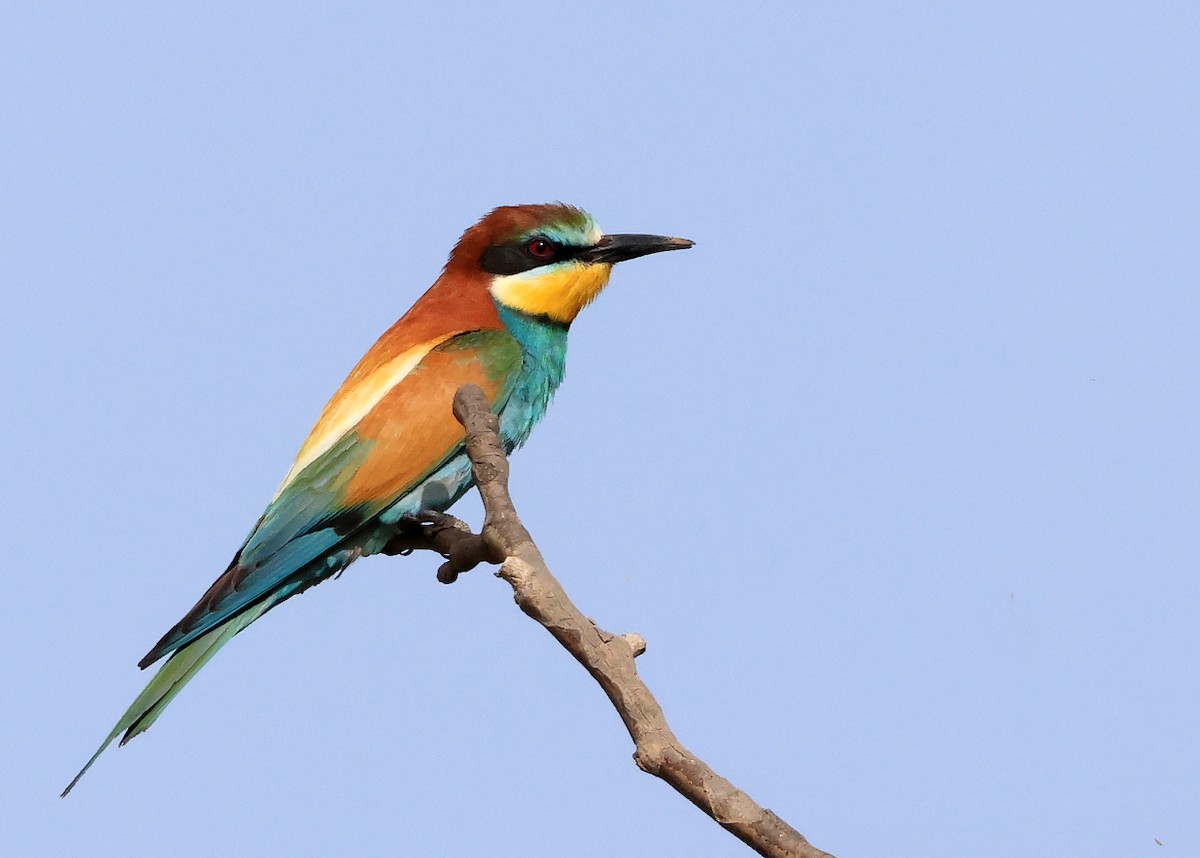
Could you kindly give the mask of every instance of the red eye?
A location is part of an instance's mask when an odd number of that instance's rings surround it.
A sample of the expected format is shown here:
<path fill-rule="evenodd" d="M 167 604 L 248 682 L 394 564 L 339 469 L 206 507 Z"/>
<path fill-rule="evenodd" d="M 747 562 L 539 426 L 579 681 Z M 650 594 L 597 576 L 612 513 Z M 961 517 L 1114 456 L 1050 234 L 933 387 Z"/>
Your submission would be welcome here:
<path fill-rule="evenodd" d="M 535 238 L 528 243 L 527 248 L 530 254 L 539 258 L 549 258 L 553 253 L 554 248 L 551 242 L 544 238 Z"/>

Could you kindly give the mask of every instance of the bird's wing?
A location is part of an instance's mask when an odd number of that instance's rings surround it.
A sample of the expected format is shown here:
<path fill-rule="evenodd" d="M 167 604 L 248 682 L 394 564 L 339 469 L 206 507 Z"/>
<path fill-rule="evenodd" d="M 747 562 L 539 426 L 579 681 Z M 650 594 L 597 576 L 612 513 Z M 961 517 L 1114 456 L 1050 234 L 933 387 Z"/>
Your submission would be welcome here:
<path fill-rule="evenodd" d="M 478 384 L 499 411 L 521 369 L 521 351 L 515 340 L 502 329 L 456 333 L 421 345 L 380 366 L 373 374 L 346 385 L 333 397 L 302 448 L 292 469 L 226 572 L 219 577 L 200 600 L 139 663 L 143 668 L 194 640 L 288 586 L 297 585 L 296 575 L 343 543 L 463 449 L 464 431 L 451 412 L 452 397 L 462 384 Z"/>

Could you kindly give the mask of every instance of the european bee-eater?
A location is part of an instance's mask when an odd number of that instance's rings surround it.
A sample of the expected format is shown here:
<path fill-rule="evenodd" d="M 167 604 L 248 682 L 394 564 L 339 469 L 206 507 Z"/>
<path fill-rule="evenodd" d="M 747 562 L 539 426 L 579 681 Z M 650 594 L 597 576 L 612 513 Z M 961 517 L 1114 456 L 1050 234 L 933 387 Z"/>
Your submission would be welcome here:
<path fill-rule="evenodd" d="M 170 656 L 62 794 L 68 793 L 106 747 L 123 732 L 120 745 L 149 728 L 185 684 L 230 639 L 278 604 L 343 570 L 357 558 L 380 552 L 400 519 L 428 510 L 445 511 L 473 485 L 462 429 L 451 413 L 452 397 L 462 384 L 482 387 L 499 418 L 500 433 L 508 452 L 525 442 L 563 378 L 568 331 L 573 319 L 606 287 L 613 264 L 657 252 L 691 247 L 692 241 L 648 234 L 603 235 L 590 214 L 562 203 L 498 207 L 463 234 L 435 283 L 365 354 L 324 408 L 277 492 L 224 573 L 138 664 L 143 668 Z"/>

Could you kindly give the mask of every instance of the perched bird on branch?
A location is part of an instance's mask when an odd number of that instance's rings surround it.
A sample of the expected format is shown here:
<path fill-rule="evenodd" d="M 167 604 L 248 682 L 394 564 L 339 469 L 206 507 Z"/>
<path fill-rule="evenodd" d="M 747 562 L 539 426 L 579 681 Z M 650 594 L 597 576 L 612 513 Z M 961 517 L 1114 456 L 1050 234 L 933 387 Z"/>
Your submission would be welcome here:
<path fill-rule="evenodd" d="M 359 557 L 381 552 L 401 520 L 423 511 L 445 511 L 472 486 L 471 467 L 464 449 L 464 431 L 450 411 L 454 393 L 465 383 L 482 387 L 499 418 L 501 438 L 508 452 L 524 443 L 562 380 L 569 327 L 577 314 L 603 291 L 615 263 L 658 252 L 692 247 L 686 239 L 636 234 L 604 235 L 587 212 L 560 203 L 498 207 L 463 234 L 436 282 L 366 353 L 325 407 L 274 497 L 227 569 L 139 663 L 142 668 L 169 657 L 62 794 L 66 795 L 114 738 L 122 744 L 149 728 L 179 691 L 225 643 L 279 603 L 338 573 Z"/>

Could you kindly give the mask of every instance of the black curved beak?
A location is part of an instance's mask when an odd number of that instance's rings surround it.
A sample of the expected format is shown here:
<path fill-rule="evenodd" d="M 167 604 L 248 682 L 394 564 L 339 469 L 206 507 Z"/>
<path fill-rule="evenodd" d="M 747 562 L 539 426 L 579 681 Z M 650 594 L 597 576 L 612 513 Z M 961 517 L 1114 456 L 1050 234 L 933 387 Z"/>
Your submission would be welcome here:
<path fill-rule="evenodd" d="M 653 235 L 637 234 L 615 234 L 603 236 L 597 244 L 579 254 L 576 258 L 586 262 L 613 264 L 657 252 L 686 249 L 692 247 L 694 242 L 686 239 Z"/>

